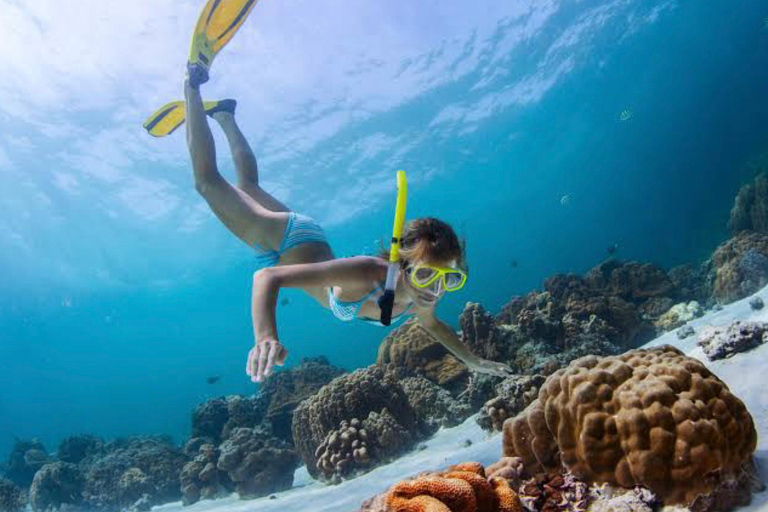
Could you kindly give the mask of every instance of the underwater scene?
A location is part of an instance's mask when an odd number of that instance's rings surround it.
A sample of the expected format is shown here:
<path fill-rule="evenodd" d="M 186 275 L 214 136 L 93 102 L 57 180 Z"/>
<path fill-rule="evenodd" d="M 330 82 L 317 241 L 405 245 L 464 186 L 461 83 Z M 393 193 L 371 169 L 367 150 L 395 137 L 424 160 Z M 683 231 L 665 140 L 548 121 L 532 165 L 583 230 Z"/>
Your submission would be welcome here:
<path fill-rule="evenodd" d="M 0 0 L 3 76 L 0 82 L 0 268 L 0 512 L 240 512 L 422 512 L 687 511 L 768 510 L 768 147 L 768 2 L 753 0 L 516 0 L 483 2 L 378 0 L 136 0 L 132 2 Z"/>

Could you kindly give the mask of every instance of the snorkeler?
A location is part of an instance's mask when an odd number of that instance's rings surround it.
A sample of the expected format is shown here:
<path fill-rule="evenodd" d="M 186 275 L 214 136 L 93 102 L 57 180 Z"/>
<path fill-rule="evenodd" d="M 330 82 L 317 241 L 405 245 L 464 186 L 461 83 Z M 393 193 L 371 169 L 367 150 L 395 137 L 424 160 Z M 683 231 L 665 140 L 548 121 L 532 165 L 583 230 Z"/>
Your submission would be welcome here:
<path fill-rule="evenodd" d="M 171 132 L 186 119 L 187 140 L 196 188 L 222 223 L 236 236 L 255 251 L 259 268 L 253 275 L 252 308 L 255 345 L 249 352 L 246 371 L 255 383 L 272 374 L 274 365 L 283 365 L 289 352 L 279 340 L 276 318 L 278 295 L 281 288 L 300 288 L 343 321 L 360 320 L 379 324 L 380 313 L 377 299 L 383 294 L 389 261 L 386 257 L 366 256 L 336 258 L 321 227 L 311 218 L 293 211 L 260 187 L 256 158 L 235 120 L 236 103 L 232 100 L 204 103 L 198 86 L 208 80 L 210 63 L 215 55 L 211 28 L 197 23 L 187 76 L 184 81 L 185 113 L 178 104 L 166 105 L 176 117 L 171 123 L 162 108 L 144 126 L 154 135 L 161 136 Z M 507 365 L 478 358 L 463 344 L 454 330 L 435 316 L 435 307 L 444 294 L 462 288 L 467 278 L 463 247 L 451 226 L 436 218 L 420 218 L 407 223 L 401 237 L 399 253 L 400 269 L 392 311 L 392 320 L 397 321 L 407 315 L 414 315 L 422 327 L 473 371 L 501 376 L 512 373 Z M 218 171 L 213 137 L 207 120 L 211 116 L 225 133 L 236 168 L 237 185 L 230 184 Z M 226 34 L 230 39 L 235 29 L 221 19 L 226 17 L 216 11 L 216 5 L 231 8 L 230 16 L 240 24 L 255 2 L 210 0 L 201 16 L 228 28 Z M 167 123 L 164 133 L 157 133 L 157 127 Z M 242 6 L 239 13 L 233 6 Z"/>

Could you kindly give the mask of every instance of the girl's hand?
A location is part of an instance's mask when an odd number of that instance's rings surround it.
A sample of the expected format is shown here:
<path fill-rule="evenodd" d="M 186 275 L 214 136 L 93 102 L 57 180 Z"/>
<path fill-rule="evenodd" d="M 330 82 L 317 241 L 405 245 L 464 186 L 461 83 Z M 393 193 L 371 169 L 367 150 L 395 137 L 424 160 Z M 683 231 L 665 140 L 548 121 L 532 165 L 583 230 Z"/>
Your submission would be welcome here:
<path fill-rule="evenodd" d="M 513 374 L 513 372 L 511 368 L 505 364 L 488 360 L 478 358 L 478 359 L 465 363 L 471 371 L 488 374 L 501 377 L 507 377 Z"/>
<path fill-rule="evenodd" d="M 246 372 L 251 378 L 251 382 L 260 382 L 265 378 L 271 375 L 274 365 L 282 366 L 288 354 L 287 349 L 275 339 L 265 339 L 257 342 L 254 347 L 250 350 L 247 363 Z"/>

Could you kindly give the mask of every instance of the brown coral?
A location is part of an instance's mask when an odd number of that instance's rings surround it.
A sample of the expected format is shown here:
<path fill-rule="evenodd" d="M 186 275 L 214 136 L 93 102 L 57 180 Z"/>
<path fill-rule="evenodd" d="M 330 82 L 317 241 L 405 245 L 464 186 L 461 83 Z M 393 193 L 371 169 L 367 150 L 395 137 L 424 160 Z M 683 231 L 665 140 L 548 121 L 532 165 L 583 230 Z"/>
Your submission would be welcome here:
<path fill-rule="evenodd" d="M 378 351 L 377 364 L 384 366 L 391 363 L 398 367 L 407 370 L 410 374 L 420 375 L 441 386 L 448 388 L 463 387 L 466 383 L 469 374 L 467 367 L 451 354 L 435 339 L 426 332 L 415 320 L 411 319 L 387 336 L 382 342 Z"/>
<path fill-rule="evenodd" d="M 409 448 L 422 434 L 423 422 L 416 415 L 394 373 L 376 364 L 334 379 L 317 393 L 303 401 L 295 410 L 292 425 L 294 444 L 305 463 L 310 474 L 315 477 L 322 476 L 317 467 L 317 450 L 332 431 L 337 430 L 343 421 L 360 420 L 368 434 L 369 451 L 375 451 L 376 457 L 372 457 L 372 465 L 398 455 Z"/>
<path fill-rule="evenodd" d="M 697 495 L 710 493 L 717 481 L 739 471 L 756 447 L 756 432 L 752 418 L 741 401 L 730 393 L 727 386 L 696 360 L 688 357 L 674 347 L 664 346 L 602 358 L 586 356 L 550 376 L 541 388 L 538 398 L 522 414 L 504 423 L 504 455 L 521 457 L 528 472 L 535 473 L 557 470 L 561 464 L 586 482 L 605 482 L 625 487 L 647 486 L 668 504 L 691 502 Z"/>
<path fill-rule="evenodd" d="M 487 478 L 483 466 L 478 463 L 463 463 L 449 468 L 443 472 L 432 474 L 427 474 L 395 484 L 386 494 L 386 512 L 522 512 L 522 507 L 516 494 L 502 477 Z"/>

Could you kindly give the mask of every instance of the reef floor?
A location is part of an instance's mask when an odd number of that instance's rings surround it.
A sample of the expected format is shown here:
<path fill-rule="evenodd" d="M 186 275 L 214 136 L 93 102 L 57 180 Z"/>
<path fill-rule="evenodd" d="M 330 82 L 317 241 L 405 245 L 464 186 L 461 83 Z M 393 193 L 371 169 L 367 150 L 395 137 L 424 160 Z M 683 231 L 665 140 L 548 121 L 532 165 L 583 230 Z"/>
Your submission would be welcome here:
<path fill-rule="evenodd" d="M 239 500 L 237 495 L 213 501 L 203 501 L 183 509 L 180 502 L 154 507 L 152 511 L 175 512 L 236 512 L 257 510 L 261 512 L 349 512 L 357 510 L 364 500 L 385 490 L 395 483 L 409 476 L 428 470 L 435 470 L 464 461 L 477 461 L 487 465 L 497 461 L 501 455 L 501 434 L 489 435 L 476 424 L 476 414 L 457 427 L 441 430 L 414 451 L 387 465 L 376 469 L 362 476 L 335 486 L 326 486 L 311 479 L 303 467 L 296 471 L 293 489 L 268 497 L 252 500 Z M 705 363 L 747 406 L 754 419 L 758 433 L 758 444 L 755 456 L 763 481 L 768 480 L 768 354 L 768 342 L 746 352 L 739 353 L 730 358 L 712 362 L 707 360 L 701 348 L 696 343 L 697 335 L 679 341 L 675 331 L 671 331 L 649 342 L 646 347 L 662 344 L 671 344 Z M 750 296 L 688 323 L 698 332 L 704 326 L 724 326 L 735 320 L 768 321 L 768 307 L 755 312 L 749 307 Z M 751 505 L 737 510 L 768 512 L 768 490 L 753 496 Z M 754 295 L 760 296 L 768 305 L 768 286 Z"/>

